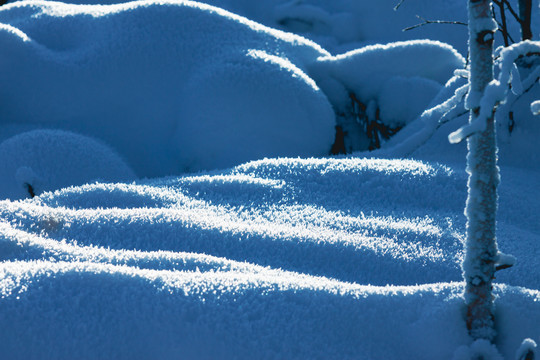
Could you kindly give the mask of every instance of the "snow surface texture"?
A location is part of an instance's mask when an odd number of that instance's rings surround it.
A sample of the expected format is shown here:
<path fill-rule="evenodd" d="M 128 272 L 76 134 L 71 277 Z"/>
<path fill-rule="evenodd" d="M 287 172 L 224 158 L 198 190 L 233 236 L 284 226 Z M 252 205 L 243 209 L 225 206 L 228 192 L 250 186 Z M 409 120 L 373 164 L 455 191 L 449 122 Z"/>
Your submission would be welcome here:
<path fill-rule="evenodd" d="M 205 169 L 226 168 L 249 160 L 282 156 L 322 156 L 328 154 L 334 140 L 335 112 L 341 112 L 350 103 L 349 92 L 353 91 L 362 102 L 376 102 L 386 123 L 404 125 L 422 112 L 456 68 L 463 67 L 463 58 L 448 45 L 433 41 L 403 42 L 385 46 L 373 46 L 334 57 L 314 43 L 297 36 L 273 30 L 217 8 L 193 2 L 143 2 L 109 6 L 84 6 L 38 1 L 13 3 L 0 8 L 0 45 L 10 57 L 0 57 L 0 82 L 12 85 L 0 88 L 0 139 L 36 127 L 59 128 L 98 138 L 111 145 L 141 177 L 163 176 Z M 357 145 L 353 150 L 365 150 L 368 146 Z"/>
<path fill-rule="evenodd" d="M 467 55 L 467 27 L 462 24 L 430 24 L 407 31 L 402 30 L 427 21 L 467 22 L 467 6 L 464 0 L 408 0 L 403 2 L 398 9 L 394 10 L 399 0 L 267 0 L 206 0 L 201 2 L 216 6 L 246 17 L 267 26 L 298 34 L 313 40 L 334 54 L 338 54 L 367 45 L 419 39 L 430 39 L 437 40 L 450 44 L 463 55 Z M 111 4 L 126 2 L 121 0 L 72 0 L 65 2 L 88 4 Z M 509 32 L 514 39 L 519 39 L 519 27 L 507 11 Z M 540 28 L 540 17 L 533 16 L 532 30 Z M 496 35 L 496 46 L 503 44 L 501 33 Z M 517 0 L 510 0 L 510 4 L 517 10 Z M 533 0 L 533 9 L 538 8 L 538 0 Z"/>
<path fill-rule="evenodd" d="M 216 8 L 194 2 L 139 2 L 107 7 L 76 6 L 50 2 L 20 2 L 0 7 L 0 45 L 9 56 L 0 56 L 0 83 L 13 85 L 1 88 L 0 120 L 2 125 L 37 125 L 68 130 L 98 138 L 113 146 L 128 162 L 139 176 L 159 176 L 203 169 L 228 167 L 252 159 L 274 156 L 318 156 L 327 154 L 334 139 L 334 115 L 331 106 L 316 85 L 302 70 L 303 65 L 327 53 L 315 44 L 296 36 L 276 31 Z"/>
<path fill-rule="evenodd" d="M 51 357 L 108 358 L 262 358 L 381 358 L 450 359 L 455 349 L 470 342 L 461 315 L 461 275 L 460 266 L 464 224 L 465 172 L 416 161 L 366 159 L 318 160 L 283 159 L 252 162 L 221 173 L 147 181 L 134 184 L 95 184 L 48 193 L 24 202 L 0 201 L 0 244 L 2 259 L 0 344 L 7 358 Z M 521 265 L 498 275 L 497 298 L 502 352 L 514 352 L 524 337 L 539 338 L 540 284 L 534 254 L 540 235 L 537 223 L 512 218 L 518 209 L 538 210 L 538 189 L 518 200 L 502 186 L 500 250 L 514 254 Z M 384 347 L 390 337 L 393 345 Z"/>
<path fill-rule="evenodd" d="M 373 47 L 336 56 L 299 37 L 272 30 L 220 10 L 195 3 L 133 3 L 110 7 L 75 7 L 57 3 L 15 3 L 0 10 L 0 62 L 0 80 L 11 85 L 1 89 L 0 148 L 11 149 L 13 155 L 0 158 L 16 174 L 13 186 L 26 198 L 25 184 L 55 174 L 57 181 L 93 181 L 84 168 L 71 173 L 67 167 L 52 171 L 57 157 L 82 166 L 86 160 L 104 165 L 99 175 L 105 179 L 119 169 L 128 169 L 114 152 L 94 137 L 114 147 L 142 177 L 189 169 L 228 166 L 245 160 L 226 141 L 255 138 L 252 147 L 272 143 L 271 125 L 288 126 L 309 135 L 298 140 L 321 152 L 334 122 L 333 107 L 348 96 L 345 90 L 374 91 L 366 96 L 392 100 L 390 89 L 403 90 L 410 86 L 424 95 L 410 100 L 396 96 L 383 111 L 413 113 L 403 105 L 421 106 L 440 89 L 428 110 L 373 156 L 411 154 L 416 160 L 361 158 L 318 159 L 280 158 L 248 162 L 226 170 L 124 183 L 94 183 L 42 193 L 33 199 L 0 201 L 0 355 L 6 359 L 179 359 L 443 359 L 468 360 L 479 353 L 496 353 L 486 343 L 472 343 L 463 320 L 461 265 L 465 223 L 463 211 L 466 196 L 465 145 L 450 146 L 446 136 L 467 121 L 463 115 L 443 125 L 436 118 L 452 107 L 445 101 L 464 85 L 459 76 L 441 86 L 463 59 L 441 43 L 421 41 Z M 525 337 L 540 342 L 540 281 L 537 250 L 540 239 L 540 166 L 538 144 L 540 122 L 523 121 L 516 111 L 517 127 L 500 149 L 502 178 L 498 230 L 499 249 L 518 258 L 515 266 L 496 275 L 497 347 L 505 358 L 511 360 Z M 248 14 L 273 3 L 298 16 L 326 17 L 320 9 L 346 4 L 356 9 L 359 1 L 276 2 L 235 1 Z M 400 70 L 362 84 L 351 79 L 371 74 L 359 65 L 373 66 L 380 75 L 397 66 Z M 180 126 L 219 128 L 214 134 L 181 133 Z M 220 155 L 216 158 L 197 157 L 200 143 Z M 531 99 L 539 100 L 535 91 L 519 99 L 529 116 Z M 27 163 L 20 148 L 37 150 Z M 177 120 L 204 113 L 207 121 Z M 286 21 L 283 27 L 302 27 L 302 21 Z M 398 52 L 405 63 L 384 57 Z M 374 10 L 387 1 L 369 2 Z M 371 22 L 383 24 L 375 11 Z M 404 138 L 412 134 L 413 144 L 404 144 Z M 221 112 L 229 122 L 217 121 Z M 65 129 L 31 131 L 43 127 Z M 279 148 L 291 148 L 284 139 Z"/>

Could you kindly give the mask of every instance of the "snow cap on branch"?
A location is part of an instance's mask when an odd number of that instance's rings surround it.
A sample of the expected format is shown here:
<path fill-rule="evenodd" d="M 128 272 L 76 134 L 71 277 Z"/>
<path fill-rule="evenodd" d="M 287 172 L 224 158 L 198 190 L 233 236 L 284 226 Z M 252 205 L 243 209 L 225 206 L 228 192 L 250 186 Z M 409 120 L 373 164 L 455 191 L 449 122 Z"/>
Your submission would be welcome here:
<path fill-rule="evenodd" d="M 540 115 L 540 100 L 536 101 L 531 104 L 531 110 L 534 115 Z"/>
<path fill-rule="evenodd" d="M 509 85 L 511 85 L 513 94 L 519 94 L 523 92 L 523 88 L 517 67 L 514 63 L 518 58 L 534 52 L 540 52 L 540 42 L 536 41 L 524 41 L 505 48 L 500 52 L 499 73 L 498 80 L 492 80 L 482 93 L 476 91 L 470 90 L 466 98 L 465 107 L 468 109 L 479 109 L 479 114 L 475 121 L 462 127 L 448 136 L 449 142 L 455 144 L 472 135 L 485 130 L 486 126 L 486 122 L 488 118 L 500 103 L 504 102 L 507 97 Z M 531 111 L 535 114 L 540 114 L 540 102 L 534 102 L 531 106 Z"/>

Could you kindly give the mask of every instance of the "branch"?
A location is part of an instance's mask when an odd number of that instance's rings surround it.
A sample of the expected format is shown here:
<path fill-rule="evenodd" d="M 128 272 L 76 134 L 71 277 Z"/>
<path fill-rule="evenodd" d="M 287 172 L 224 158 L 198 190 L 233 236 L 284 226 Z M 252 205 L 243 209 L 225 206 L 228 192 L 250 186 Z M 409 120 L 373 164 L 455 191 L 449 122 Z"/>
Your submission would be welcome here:
<path fill-rule="evenodd" d="M 516 259 L 514 256 L 506 254 L 499 252 L 497 255 L 495 265 L 495 271 L 497 271 L 510 268 L 511 267 L 516 264 Z"/>
<path fill-rule="evenodd" d="M 507 0 L 493 0 L 493 4 L 494 3 L 497 5 L 504 11 L 504 5 L 506 5 L 506 6 L 512 15 L 521 26 L 522 24 L 522 20 L 519 16 L 515 11 Z"/>
<path fill-rule="evenodd" d="M 506 14 L 502 3 L 498 3 L 500 4 L 496 4 L 499 6 L 499 10 L 501 17 L 501 22 L 499 22 L 496 18 L 496 13 L 493 5 L 492 7 L 493 17 L 496 22 L 497 22 L 498 26 L 498 30 L 501 31 L 501 32 L 503 36 L 504 46 L 507 47 L 509 46 L 509 36 L 506 19 Z M 514 43 L 513 39 L 512 42 Z"/>
<path fill-rule="evenodd" d="M 444 123 L 461 116 L 463 107 L 463 100 L 468 91 L 469 85 L 467 83 L 459 87 L 457 81 L 459 74 L 448 82 L 452 82 L 453 95 L 442 103 L 424 111 L 415 121 L 406 126 L 403 130 L 389 141 L 394 143 L 386 148 L 378 151 L 377 155 L 407 158 L 417 149 L 428 141 L 433 135 Z"/>
<path fill-rule="evenodd" d="M 511 110 L 516 102 L 525 94 L 532 90 L 533 87 L 538 84 L 538 82 L 540 79 L 540 65 L 521 83 L 524 89 L 521 93 L 517 94 L 512 93 L 508 94 L 507 101 L 496 111 L 498 112 L 511 114 Z M 538 105 L 532 106 L 539 101 L 531 103 L 531 108 L 534 115 L 538 115 L 535 110 Z M 513 132 L 512 131 L 513 123 L 513 119 L 510 119 L 508 126 L 509 133 Z"/>
<path fill-rule="evenodd" d="M 499 104 L 507 99 L 508 88 L 511 83 L 513 70 L 515 61 L 521 57 L 537 53 L 540 49 L 540 42 L 524 41 L 503 49 L 501 52 L 500 72 L 497 80 L 493 80 L 487 85 L 482 93 L 477 92 L 473 93 L 475 101 L 471 101 L 471 93 L 469 93 L 469 102 L 468 107 L 472 109 L 476 108 L 478 114 L 475 120 L 455 131 L 449 135 L 449 139 L 450 143 L 457 143 L 474 134 L 485 130 L 487 123 L 487 119 L 492 115 Z"/>
<path fill-rule="evenodd" d="M 468 26 L 468 24 L 463 22 L 457 21 L 453 21 L 433 20 L 428 20 L 418 15 L 416 15 L 417 18 L 423 21 L 423 22 L 403 29 L 402 31 L 407 31 L 423 26 L 430 24 L 454 24 Z"/>
<path fill-rule="evenodd" d="M 457 118 L 467 114 L 468 112 L 469 114 L 469 110 L 465 110 L 459 109 L 456 105 L 456 107 L 444 114 L 439 121 L 436 128 L 437 129 L 444 124 Z"/>
<path fill-rule="evenodd" d="M 502 26 L 497 20 L 498 27 L 497 31 L 501 32 L 503 36 L 504 44 L 505 42 L 505 47 L 507 47 L 510 45 L 508 41 L 508 38 L 512 43 L 516 43 L 511 36 L 506 30 L 501 29 L 501 25 Z"/>
<path fill-rule="evenodd" d="M 34 198 L 36 195 L 35 191 L 32 185 L 28 183 L 24 183 L 23 185 L 29 194 L 31 198 Z"/>
<path fill-rule="evenodd" d="M 395 6 L 393 10 L 396 11 L 398 10 L 400 6 L 404 3 L 405 0 L 400 0 L 398 4 Z"/>

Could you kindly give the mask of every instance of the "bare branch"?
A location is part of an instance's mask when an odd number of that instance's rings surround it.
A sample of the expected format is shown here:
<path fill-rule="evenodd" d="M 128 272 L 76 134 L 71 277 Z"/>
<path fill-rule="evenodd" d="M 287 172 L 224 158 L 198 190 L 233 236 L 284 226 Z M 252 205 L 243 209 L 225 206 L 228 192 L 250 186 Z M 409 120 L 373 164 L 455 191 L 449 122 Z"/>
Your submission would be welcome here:
<path fill-rule="evenodd" d="M 501 22 L 498 21 L 496 17 L 496 13 L 493 4 L 492 7 L 493 17 L 496 22 L 497 22 L 498 26 L 498 29 L 502 34 L 505 48 L 509 46 L 509 36 L 507 24 L 506 19 L 506 14 L 504 10 L 504 6 L 502 2 L 498 2 L 500 3 L 495 3 L 498 5 L 501 18 Z"/>
<path fill-rule="evenodd" d="M 403 29 L 402 31 L 407 31 L 424 26 L 430 24 L 448 24 L 461 25 L 468 26 L 468 24 L 463 22 L 457 21 L 453 21 L 433 20 L 428 20 L 418 15 L 416 15 L 417 18 L 423 21 L 424 22 Z"/>
<path fill-rule="evenodd" d="M 532 0 L 518 0 L 518 6 L 519 16 L 521 20 L 521 33 L 523 41 L 532 39 L 533 35 L 531 27 L 532 13 Z"/>
<path fill-rule="evenodd" d="M 498 5 L 501 10 L 504 11 L 504 7 L 506 4 L 506 7 L 510 12 L 512 15 L 521 26 L 522 22 L 522 21 L 520 17 L 507 0 L 491 0 L 497 5 Z"/>
<path fill-rule="evenodd" d="M 497 31 L 502 33 L 505 45 L 505 47 L 507 47 L 511 44 L 508 43 L 510 42 L 514 44 L 516 43 L 508 32 L 508 31 L 503 30 L 502 25 L 500 22 L 496 21 L 498 26 L 498 27 Z"/>
<path fill-rule="evenodd" d="M 512 7 L 508 0 L 502 0 L 503 3 L 505 3 L 507 8 L 513 16 L 518 22 L 518 23 L 522 24 L 522 20 L 520 16 L 518 14 Z"/>

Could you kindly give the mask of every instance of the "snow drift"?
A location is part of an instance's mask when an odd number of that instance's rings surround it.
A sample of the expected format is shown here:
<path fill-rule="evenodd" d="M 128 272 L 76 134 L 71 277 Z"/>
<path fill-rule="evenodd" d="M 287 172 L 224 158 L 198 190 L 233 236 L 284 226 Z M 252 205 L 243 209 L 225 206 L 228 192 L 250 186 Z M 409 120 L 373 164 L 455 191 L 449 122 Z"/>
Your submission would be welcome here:
<path fill-rule="evenodd" d="M 309 40 L 271 29 L 212 6 L 191 2 L 140 2 L 109 6 L 80 6 L 38 1 L 14 3 L 0 9 L 0 60 L 0 194 L 0 235 L 0 347 L 4 359 L 112 358 L 117 359 L 468 359 L 482 344 L 472 345 L 463 320 L 461 270 L 465 222 L 465 144 L 450 147 L 446 136 L 466 121 L 457 108 L 455 119 L 443 125 L 438 118 L 449 106 L 435 107 L 416 117 L 424 108 L 444 103 L 465 81 L 458 76 L 443 85 L 464 60 L 450 45 L 424 40 L 371 46 L 334 56 Z M 531 91 L 516 101 L 516 127 L 500 150 L 502 179 L 498 228 L 499 249 L 518 258 L 516 266 L 496 275 L 497 346 L 504 358 L 512 358 L 524 338 L 540 340 L 540 284 L 537 249 L 540 238 L 540 205 L 538 141 L 540 126 L 522 115 L 538 92 Z M 386 31 L 380 13 L 391 1 L 219 1 L 220 6 L 236 6 L 240 12 L 325 41 L 338 49 L 391 36 L 391 23 Z M 339 158 L 308 158 L 328 151 L 341 111 L 349 111 L 351 91 L 367 103 L 377 104 L 383 122 L 408 124 L 382 151 L 367 156 L 412 155 L 415 159 Z M 135 172 L 141 177 L 234 166 L 210 172 L 132 181 Z M 369 5 L 372 12 L 361 12 L 366 22 L 355 23 L 351 15 Z M 425 10 L 442 5 L 437 1 L 419 0 Z M 363 27 L 379 37 L 344 31 Z M 304 156 L 299 158 L 250 159 L 281 155 Z M 30 187 L 39 194 L 32 199 L 14 200 L 28 196 Z M 457 2 L 445 1 L 445 9 L 460 7 Z M 399 14 L 414 1 L 405 1 Z"/>
<path fill-rule="evenodd" d="M 305 64 L 327 53 L 315 44 L 296 36 L 270 29 L 220 9 L 193 2 L 140 2 L 107 7 L 76 6 L 50 2 L 19 2 L 0 8 L 0 46 L 5 50 L 0 58 L 0 83 L 10 85 L 1 87 L 1 123 L 64 129 L 101 139 L 123 155 L 139 176 L 158 176 L 208 168 L 227 167 L 245 161 L 264 157 L 325 155 L 333 142 L 334 114 L 325 96 L 304 73 Z"/>
<path fill-rule="evenodd" d="M 425 39 L 437 40 L 451 45 L 463 55 L 467 55 L 467 29 L 464 25 L 467 21 L 467 13 L 466 2 L 459 0 L 412 0 L 401 2 L 397 0 L 380 0 L 376 1 L 364 0 L 306 0 L 300 1 L 280 0 L 205 0 L 200 2 L 215 6 L 229 11 L 270 27 L 297 34 L 315 41 L 333 54 L 342 53 L 368 45 L 385 44 L 392 42 Z M 65 3 L 82 4 L 113 4 L 127 2 L 123 0 L 70 0 Z M 509 20 L 507 24 L 512 38 L 518 40 L 520 35 L 519 25 L 508 16 Z M 450 22 L 439 24 L 426 24 L 407 31 L 402 30 L 427 21 Z M 540 17 L 533 15 L 532 28 L 537 30 L 540 25 Z M 502 34 L 496 34 L 496 46 L 503 44 Z M 513 9 L 517 9 L 517 0 L 509 0 Z M 533 0 L 533 9 L 538 8 L 538 0 Z M 399 2 L 399 7 L 395 9 Z"/>
<path fill-rule="evenodd" d="M 130 184 L 95 184 L 65 189 L 20 202 L 0 201 L 0 273 L 0 345 L 6 358 L 102 358 L 152 358 L 289 359 L 434 358 L 450 359 L 457 348 L 470 342 L 461 314 L 461 263 L 464 222 L 465 171 L 416 161 L 373 159 L 278 159 L 253 162 L 219 173 L 151 180 Z M 502 169 L 507 186 L 501 186 L 500 250 L 517 256 L 519 264 L 499 276 L 496 290 L 500 347 L 505 354 L 512 354 L 524 337 L 539 338 L 540 284 L 534 255 L 540 232 L 537 223 L 517 214 L 538 210 L 538 188 L 523 197 L 516 197 L 513 190 L 523 175 Z"/>
<path fill-rule="evenodd" d="M 298 36 L 268 28 L 215 7 L 193 2 L 137 2 L 107 6 L 89 6 L 33 1 L 9 4 L 0 8 L 0 44 L 9 56 L 0 56 L 0 82 L 9 85 L 0 88 L 0 140 L 34 128 L 63 129 L 102 140 L 121 155 L 138 176 L 153 177 L 207 169 L 224 168 L 264 157 L 295 156 L 322 156 L 328 154 L 335 137 L 335 113 L 341 113 L 350 99 L 347 91 L 354 91 L 366 102 L 376 100 L 387 123 L 405 124 L 421 113 L 455 69 L 463 66 L 463 58 L 448 45 L 433 41 L 406 42 L 385 46 L 375 46 L 334 57 L 314 43 Z M 360 146 L 352 146 L 353 151 L 368 149 Z M 418 93 L 409 97 L 412 88 Z"/>

